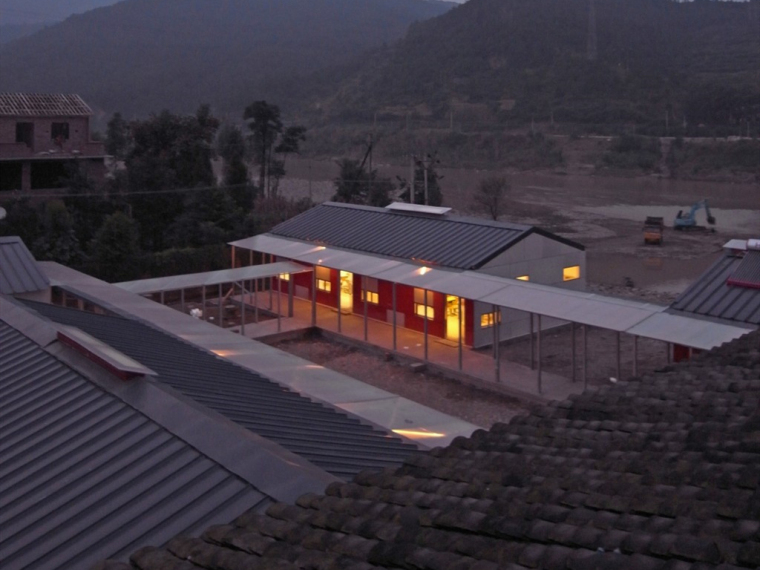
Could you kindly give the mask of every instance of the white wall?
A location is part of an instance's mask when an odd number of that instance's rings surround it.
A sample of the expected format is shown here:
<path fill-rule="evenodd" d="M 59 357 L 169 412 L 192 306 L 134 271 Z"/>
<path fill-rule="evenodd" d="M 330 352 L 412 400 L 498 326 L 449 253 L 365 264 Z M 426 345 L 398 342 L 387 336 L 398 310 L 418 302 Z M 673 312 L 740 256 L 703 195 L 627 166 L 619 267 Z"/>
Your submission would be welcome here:
<path fill-rule="evenodd" d="M 584 291 L 586 287 L 586 252 L 538 234 L 531 234 L 505 252 L 489 262 L 477 271 L 491 275 L 513 279 L 528 274 L 532 283 L 555 286 L 578 291 Z M 526 335 L 530 332 L 529 313 L 510 309 L 502 309 L 502 318 L 500 328 L 500 339 L 505 340 Z M 474 347 L 489 346 L 493 341 L 492 327 L 480 328 L 480 315 L 493 311 L 491 306 L 478 302 L 474 302 L 474 320 L 473 343 Z M 571 281 L 563 281 L 563 268 L 580 265 L 581 278 Z M 567 322 L 542 316 L 542 330 L 553 328 Z M 534 327 L 538 324 L 534 320 Z"/>

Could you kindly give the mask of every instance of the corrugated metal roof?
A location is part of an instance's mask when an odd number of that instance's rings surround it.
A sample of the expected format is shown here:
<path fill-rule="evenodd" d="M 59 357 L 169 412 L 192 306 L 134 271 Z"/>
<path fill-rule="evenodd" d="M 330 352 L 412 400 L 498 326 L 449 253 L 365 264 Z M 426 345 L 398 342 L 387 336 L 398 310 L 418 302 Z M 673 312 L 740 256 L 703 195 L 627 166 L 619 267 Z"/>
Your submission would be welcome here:
<path fill-rule="evenodd" d="M 311 267 L 285 261 L 281 262 L 243 267 L 239 268 L 200 273 L 171 276 L 147 279 L 119 283 L 113 284 L 125 290 L 137 294 L 144 294 L 165 291 L 169 291 L 220 284 L 239 282 L 255 279 L 259 279 L 282 274 L 292 274 L 312 271 Z"/>
<path fill-rule="evenodd" d="M 379 469 L 400 464 L 408 455 L 417 451 L 416 447 L 405 443 L 389 434 L 362 423 L 330 407 L 314 402 L 267 379 L 139 322 L 117 317 L 109 317 L 37 303 L 26 304 L 55 321 L 77 327 L 142 363 L 158 373 L 158 380 L 259 435 L 276 443 L 336 476 L 349 479 L 363 469 Z"/>
<path fill-rule="evenodd" d="M 743 258 L 728 253 L 719 259 L 673 302 L 670 309 L 678 312 L 755 325 L 760 325 L 760 289 L 728 285 L 728 280 L 742 263 Z"/>
<path fill-rule="evenodd" d="M 760 288 L 760 251 L 747 251 L 742 261 L 728 280 L 728 284 L 734 286 L 739 286 L 756 288 Z"/>
<path fill-rule="evenodd" d="M 0 116 L 36 116 L 45 117 L 68 116 L 89 116 L 93 114 L 91 109 L 78 94 L 39 94 L 17 93 L 0 93 Z"/>
<path fill-rule="evenodd" d="M 0 237 L 0 293 L 10 295 L 32 292 L 46 289 L 49 285 L 49 281 L 37 266 L 37 262 L 19 237 L 15 236 Z"/>
<path fill-rule="evenodd" d="M 580 245 L 533 227 L 449 216 L 429 216 L 396 212 L 385 209 L 328 202 L 315 207 L 276 226 L 270 234 L 311 242 L 315 244 L 331 246 L 378 255 L 405 259 L 459 269 L 477 269 L 531 233 L 538 233 L 580 249 Z"/>
<path fill-rule="evenodd" d="M 63 364 L 5 322 L 0 320 L 0 498 L 0 558 L 4 570 L 88 568 L 103 558 L 124 559 L 138 547 L 164 544 L 178 534 L 196 534 L 209 525 L 228 521 L 249 509 L 270 502 L 269 498 L 114 396 Z"/>

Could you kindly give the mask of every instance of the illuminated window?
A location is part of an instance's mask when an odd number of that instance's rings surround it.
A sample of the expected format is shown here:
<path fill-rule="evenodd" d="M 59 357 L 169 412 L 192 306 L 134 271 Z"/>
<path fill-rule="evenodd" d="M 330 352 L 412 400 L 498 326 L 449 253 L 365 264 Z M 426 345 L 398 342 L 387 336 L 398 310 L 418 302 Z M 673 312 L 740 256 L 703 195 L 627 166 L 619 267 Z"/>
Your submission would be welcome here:
<path fill-rule="evenodd" d="M 570 267 L 565 267 L 563 270 L 563 281 L 575 280 L 580 278 L 580 266 L 572 266 Z"/>
<path fill-rule="evenodd" d="M 497 319 L 495 312 L 488 313 L 482 314 L 480 320 L 480 324 L 481 328 L 487 328 L 492 327 Z M 501 315 L 502 314 L 498 313 L 498 322 L 501 323 Z"/>
<path fill-rule="evenodd" d="M 435 313 L 433 305 L 432 307 L 434 297 L 433 292 L 427 290 L 427 296 L 424 289 L 414 288 L 414 313 L 418 316 L 431 320 L 435 320 Z"/>
<path fill-rule="evenodd" d="M 281 273 L 280 275 L 279 273 L 279 279 L 283 281 L 290 281 L 290 274 L 285 273 Z"/>
<path fill-rule="evenodd" d="M 530 281 L 530 279 L 528 275 L 524 275 L 516 277 L 517 280 L 526 281 Z"/>
<path fill-rule="evenodd" d="M 331 282 L 327 280 L 321 279 L 317 279 L 317 289 L 324 292 L 331 292 Z"/>
<path fill-rule="evenodd" d="M 365 297 L 365 292 L 366 290 L 367 302 L 373 304 L 379 304 L 378 281 L 374 278 L 362 277 L 362 281 L 361 300 L 364 301 Z"/>

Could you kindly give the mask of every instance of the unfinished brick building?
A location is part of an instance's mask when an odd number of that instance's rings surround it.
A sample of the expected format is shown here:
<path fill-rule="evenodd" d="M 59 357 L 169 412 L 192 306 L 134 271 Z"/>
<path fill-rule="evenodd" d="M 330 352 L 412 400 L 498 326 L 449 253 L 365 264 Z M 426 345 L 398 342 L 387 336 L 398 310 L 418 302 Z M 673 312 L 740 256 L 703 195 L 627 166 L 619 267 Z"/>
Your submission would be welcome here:
<path fill-rule="evenodd" d="M 89 120 L 93 110 L 76 94 L 40 94 L 0 93 L 0 191 L 20 190 L 24 192 L 62 187 L 68 174 L 67 165 L 76 165 L 94 180 L 102 180 L 106 174 L 104 143 L 91 140 Z"/>

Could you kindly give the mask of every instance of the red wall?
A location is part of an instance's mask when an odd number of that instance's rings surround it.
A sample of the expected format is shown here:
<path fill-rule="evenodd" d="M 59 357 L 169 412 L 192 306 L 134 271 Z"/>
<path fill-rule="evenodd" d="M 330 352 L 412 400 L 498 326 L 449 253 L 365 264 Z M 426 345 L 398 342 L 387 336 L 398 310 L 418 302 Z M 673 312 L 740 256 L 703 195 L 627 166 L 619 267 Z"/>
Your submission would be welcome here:
<path fill-rule="evenodd" d="M 414 313 L 414 288 L 403 285 L 396 285 L 396 310 L 404 315 L 405 327 L 420 332 L 424 332 L 424 319 Z M 367 317 L 383 322 L 389 322 L 388 312 L 393 309 L 393 285 L 389 282 L 378 280 L 379 304 L 367 303 Z M 434 311 L 434 319 L 428 321 L 428 335 L 445 338 L 446 331 L 445 312 L 445 294 L 431 292 Z M 331 293 L 317 290 L 317 302 L 326 306 L 337 307 L 339 294 L 339 270 L 330 269 Z M 464 300 L 465 316 L 465 344 L 472 345 L 473 339 L 473 303 L 469 300 Z M 362 283 L 360 275 L 354 274 L 353 289 L 354 313 L 360 316 L 364 314 L 364 303 L 361 299 Z M 305 288 L 308 292 L 308 298 L 311 299 L 312 281 L 312 273 L 291 275 L 295 291 L 295 285 Z M 288 281 L 281 281 L 281 292 L 288 293 Z"/>

